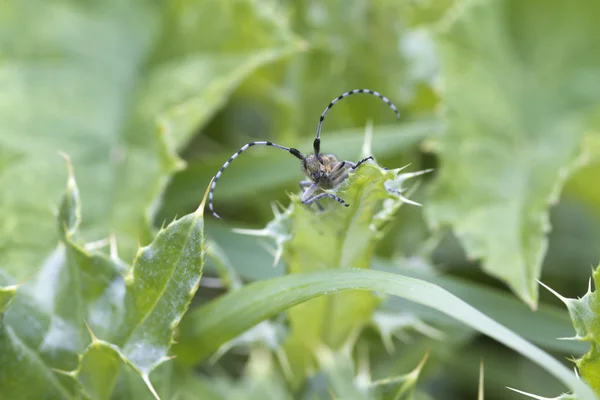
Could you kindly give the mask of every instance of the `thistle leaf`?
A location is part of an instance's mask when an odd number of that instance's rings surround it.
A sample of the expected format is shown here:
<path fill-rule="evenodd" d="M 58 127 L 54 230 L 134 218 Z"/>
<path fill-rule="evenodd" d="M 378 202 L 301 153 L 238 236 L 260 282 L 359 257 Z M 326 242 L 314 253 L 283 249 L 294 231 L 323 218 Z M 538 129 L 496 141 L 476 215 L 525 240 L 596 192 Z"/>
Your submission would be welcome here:
<path fill-rule="evenodd" d="M 600 282 L 600 267 L 593 272 L 592 278 L 594 282 L 595 290 L 592 290 L 591 281 L 587 292 L 583 297 L 576 299 L 564 298 L 554 291 L 547 287 L 551 291 L 565 303 L 571 316 L 576 335 L 573 339 L 585 342 L 589 344 L 590 348 L 588 352 L 578 359 L 574 360 L 581 376 L 586 383 L 600 396 L 600 298 L 598 295 L 598 289 Z"/>
<path fill-rule="evenodd" d="M 309 207 L 303 204 L 297 196 L 293 196 L 291 205 L 285 211 L 274 209 L 275 217 L 264 230 L 238 232 L 272 238 L 276 244 L 275 261 L 282 255 L 291 274 L 337 268 L 368 268 L 378 238 L 385 223 L 389 221 L 403 202 L 411 202 L 403 196 L 405 180 L 426 172 L 410 173 L 401 173 L 401 169 L 387 170 L 373 164 L 364 164 L 334 192 L 351 205 L 346 208 L 325 198 L 322 202 L 326 210 L 322 212 L 315 211 L 316 207 Z M 298 306 L 288 312 L 291 328 L 291 333 L 286 344 L 286 351 L 290 360 L 293 376 L 299 381 L 306 371 L 314 366 L 314 360 L 306 354 L 314 354 L 316 349 L 324 345 L 336 350 L 345 343 L 351 333 L 368 322 L 379 301 L 373 294 L 365 292 L 348 292 L 314 300 Z"/>
<path fill-rule="evenodd" d="M 217 0 L 184 0 L 175 2 L 106 0 L 91 4 L 61 0 L 6 0 L 0 10 L 0 87 L 0 118 L 2 129 L 0 136 L 2 181 L 0 203 L 7 218 L 0 219 L 0 280 L 0 285 L 18 282 L 36 271 L 56 245 L 56 223 L 49 211 L 63 191 L 64 173 L 56 155 L 58 151 L 68 153 L 78 174 L 84 204 L 82 234 L 92 240 L 116 234 L 124 258 L 131 261 L 140 242 L 146 246 L 154 236 L 151 220 L 160 203 L 157 198 L 170 177 L 184 165 L 176 153 L 219 109 L 244 79 L 262 66 L 303 49 L 303 45 L 280 20 L 280 16 L 251 0 L 236 1 L 235 5 Z M 60 229 L 73 229 L 72 221 L 60 220 Z"/>
<path fill-rule="evenodd" d="M 536 283 L 547 247 L 546 234 L 550 228 L 548 209 L 557 200 L 565 180 L 582 162 L 584 134 L 588 131 L 597 132 L 591 120 L 600 100 L 600 57 L 588 48 L 600 46 L 600 27 L 595 16 L 600 13 L 600 3 L 594 0 L 579 1 L 577 8 L 558 0 L 546 2 L 542 14 L 538 3 L 515 0 L 460 1 L 443 22 L 436 38 L 441 58 L 445 115 L 449 131 L 434 141 L 433 146 L 441 161 L 440 172 L 432 197 L 425 210 L 432 227 L 450 226 L 471 258 L 482 260 L 485 272 L 508 284 L 516 294 L 532 308 L 537 306 L 538 288 Z"/>
<path fill-rule="evenodd" d="M 57 399 L 81 394 L 94 399 L 109 399 L 121 367 L 125 365 L 140 376 L 154 396 L 158 397 L 150 382 L 150 374 L 159 365 L 167 360 L 175 329 L 186 310 L 199 284 L 203 263 L 203 201 L 197 211 L 173 222 L 159 232 L 151 244 L 141 249 L 132 268 L 125 265 L 112 249 L 110 256 L 79 244 L 77 211 L 80 207 L 77 185 L 71 174 L 58 218 L 59 226 L 63 226 L 62 243 L 34 277 L 18 290 L 12 305 L 4 314 L 0 324 L 0 352 L 3 361 L 0 365 L 0 387 L 7 388 L 3 395 L 17 394 L 35 399 L 38 388 L 22 382 L 17 376 L 22 373 L 34 382 L 39 381 L 53 390 Z M 1 291 L 3 299 L 9 299 L 9 288 Z M 26 374 L 21 368 L 29 368 Z"/>

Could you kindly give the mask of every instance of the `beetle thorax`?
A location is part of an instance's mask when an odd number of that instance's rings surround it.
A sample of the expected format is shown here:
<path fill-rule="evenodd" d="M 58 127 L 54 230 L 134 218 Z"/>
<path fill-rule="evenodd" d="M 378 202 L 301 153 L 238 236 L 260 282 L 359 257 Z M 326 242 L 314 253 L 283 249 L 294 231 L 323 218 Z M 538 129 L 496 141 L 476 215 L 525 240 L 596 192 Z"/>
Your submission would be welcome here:
<path fill-rule="evenodd" d="M 319 182 L 323 183 L 328 180 L 331 172 L 337 163 L 336 157 L 332 155 L 325 155 L 315 156 L 314 154 L 306 157 L 306 159 L 303 165 L 303 171 L 308 178 L 315 182 Z"/>

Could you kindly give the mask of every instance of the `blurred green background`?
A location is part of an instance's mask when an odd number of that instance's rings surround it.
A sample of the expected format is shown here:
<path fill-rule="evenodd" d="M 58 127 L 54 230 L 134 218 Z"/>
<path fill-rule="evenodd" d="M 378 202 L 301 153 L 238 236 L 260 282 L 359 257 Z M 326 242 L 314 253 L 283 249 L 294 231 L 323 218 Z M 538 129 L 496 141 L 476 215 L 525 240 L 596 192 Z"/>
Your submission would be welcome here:
<path fill-rule="evenodd" d="M 435 167 L 435 172 L 422 178 L 413 198 L 425 207 L 403 206 L 379 245 L 373 267 L 431 279 L 564 361 L 587 351 L 585 346 L 553 339 L 574 334 L 567 313 L 555 297 L 537 289 L 537 278 L 567 297 L 584 295 L 592 268 L 598 264 L 600 231 L 600 148 L 598 138 L 600 87 L 600 6 L 589 0 L 574 5 L 565 1 L 355 0 L 153 0 L 6 0 L 0 6 L 0 285 L 20 282 L 36 270 L 56 244 L 54 211 L 64 188 L 66 172 L 58 151 L 70 154 L 82 194 L 84 238 L 92 242 L 116 233 L 121 258 L 130 261 L 138 244 L 148 243 L 157 227 L 196 209 L 212 176 L 231 155 L 247 142 L 264 139 L 309 152 L 321 112 L 332 99 L 350 89 L 367 88 L 381 92 L 397 105 L 402 115 L 399 122 L 385 105 L 372 96 L 356 95 L 337 104 L 328 115 L 322 132 L 322 149 L 345 159 L 359 159 L 366 125 L 373 124 L 373 153 L 380 165 L 395 169 L 410 163 L 409 171 Z M 476 399 L 479 360 L 485 360 L 487 399 L 522 398 L 504 389 L 506 385 L 549 397 L 564 389 L 531 362 L 447 319 L 409 303 L 391 300 L 385 307 L 414 313 L 448 334 L 441 342 L 409 328 L 410 341 L 395 339 L 396 352 L 388 356 L 374 331 L 362 336 L 380 354 L 371 358 L 374 374 L 409 372 L 429 347 L 432 353 L 419 386 L 435 399 Z M 215 208 L 224 220 L 206 216 L 206 236 L 221 248 L 232 266 L 246 282 L 285 274 L 285 264 L 272 268 L 272 257 L 261 240 L 233 233 L 230 228 L 261 228 L 272 218 L 272 203 L 288 204 L 290 192 L 297 193 L 301 172 L 297 159 L 276 149 L 255 147 L 241 156 L 224 172 L 215 194 Z M 238 377 L 247 359 L 244 350 L 225 355 L 217 364 L 200 366 L 199 375 Z M 214 260 L 209 257 L 197 301 L 201 303 L 222 293 L 209 278 L 217 276 Z"/>

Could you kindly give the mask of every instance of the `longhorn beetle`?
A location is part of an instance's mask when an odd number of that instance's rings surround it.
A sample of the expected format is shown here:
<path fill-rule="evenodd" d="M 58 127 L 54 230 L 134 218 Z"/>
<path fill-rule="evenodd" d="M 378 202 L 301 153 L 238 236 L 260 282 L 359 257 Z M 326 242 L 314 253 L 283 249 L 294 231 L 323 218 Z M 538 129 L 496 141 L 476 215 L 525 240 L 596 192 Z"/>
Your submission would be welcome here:
<path fill-rule="evenodd" d="M 209 208 L 215 217 L 221 218 L 213 209 L 213 197 L 217 182 L 223 172 L 236 157 L 252 146 L 263 145 L 274 147 L 288 152 L 302 161 L 302 171 L 308 179 L 301 182 L 300 186 L 305 190 L 301 199 L 302 203 L 309 205 L 322 199 L 328 197 L 347 207 L 350 205 L 336 195 L 325 192 L 315 195 L 316 190 L 324 190 L 336 188 L 348 178 L 349 171 L 353 171 L 368 160 L 374 160 L 373 156 L 366 157 L 355 163 L 351 161 L 338 161 L 333 154 L 320 154 L 320 136 L 322 124 L 327 113 L 337 102 L 348 96 L 359 93 L 364 93 L 373 95 L 384 101 L 395 113 L 400 119 L 400 113 L 394 104 L 387 98 L 378 92 L 367 89 L 356 89 L 344 93 L 332 100 L 323 112 L 318 123 L 316 137 L 313 143 L 314 153 L 304 156 L 298 149 L 290 148 L 268 141 L 257 141 L 246 144 L 230 157 L 222 166 L 214 177 L 209 192 Z"/>

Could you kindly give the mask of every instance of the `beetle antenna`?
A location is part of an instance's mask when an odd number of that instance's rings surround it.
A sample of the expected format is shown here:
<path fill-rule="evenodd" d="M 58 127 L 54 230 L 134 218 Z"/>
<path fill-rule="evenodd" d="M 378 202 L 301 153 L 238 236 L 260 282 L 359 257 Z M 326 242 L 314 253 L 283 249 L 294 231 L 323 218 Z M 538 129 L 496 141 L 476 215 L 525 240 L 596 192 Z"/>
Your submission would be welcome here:
<path fill-rule="evenodd" d="M 378 92 L 367 89 L 354 89 L 356 90 L 349 91 L 342 94 L 330 102 L 322 114 L 320 118 L 317 130 L 316 137 L 313 144 L 315 155 L 319 156 L 318 155 L 320 151 L 320 135 L 323 121 L 326 115 L 333 105 L 344 98 L 357 93 L 364 93 L 373 95 L 377 97 L 387 104 L 395 113 L 398 119 L 400 118 L 400 114 L 397 108 L 389 99 Z"/>
<path fill-rule="evenodd" d="M 288 152 L 304 162 L 305 158 L 300 151 L 294 148 L 290 148 L 283 146 L 267 141 L 258 141 L 246 144 L 230 157 L 223 165 L 217 173 L 214 178 L 211 185 L 209 193 L 209 208 L 213 215 L 218 218 L 222 218 L 214 211 L 213 204 L 213 197 L 216 186 L 218 180 L 221 176 L 223 172 L 235 158 L 236 158 L 243 152 L 249 148 L 253 146 L 260 145 L 264 145 L 274 147 Z"/>

